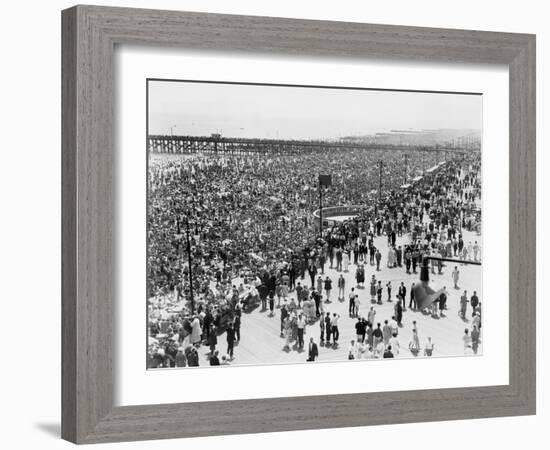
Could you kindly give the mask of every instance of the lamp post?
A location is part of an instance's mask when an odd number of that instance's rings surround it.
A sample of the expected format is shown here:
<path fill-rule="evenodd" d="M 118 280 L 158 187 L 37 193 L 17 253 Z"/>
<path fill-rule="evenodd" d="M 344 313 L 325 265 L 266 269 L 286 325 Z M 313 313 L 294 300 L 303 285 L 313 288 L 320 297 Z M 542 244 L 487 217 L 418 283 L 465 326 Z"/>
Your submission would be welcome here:
<path fill-rule="evenodd" d="M 319 237 L 322 238 L 322 190 L 321 177 L 319 177 Z"/>
<path fill-rule="evenodd" d="M 190 297 L 191 308 L 191 312 L 194 313 L 195 311 L 194 297 L 193 288 L 192 262 L 191 250 L 190 233 L 189 219 L 187 214 L 185 218 L 186 226 L 186 239 L 188 259 L 189 275 Z"/>
<path fill-rule="evenodd" d="M 382 181 L 382 176 L 383 162 L 381 159 L 379 162 L 379 202 L 381 201 L 381 197 Z"/>
<path fill-rule="evenodd" d="M 332 183 L 332 176 L 329 174 L 319 174 L 319 184 L 318 182 L 319 188 L 319 237 L 322 237 L 322 230 L 323 226 L 322 219 L 322 188 L 330 186 Z"/>

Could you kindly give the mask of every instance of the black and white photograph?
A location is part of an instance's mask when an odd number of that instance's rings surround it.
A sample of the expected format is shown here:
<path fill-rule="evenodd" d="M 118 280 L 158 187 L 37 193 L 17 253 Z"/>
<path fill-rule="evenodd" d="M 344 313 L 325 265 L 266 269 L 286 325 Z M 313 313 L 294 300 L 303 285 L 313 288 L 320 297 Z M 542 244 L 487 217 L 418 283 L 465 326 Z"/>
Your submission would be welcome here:
<path fill-rule="evenodd" d="M 306 364 L 317 362 L 368 361 L 399 358 L 475 357 L 483 353 L 483 298 L 482 294 L 483 224 L 481 170 L 483 97 L 480 93 L 414 91 L 332 86 L 305 86 L 235 83 L 213 81 L 148 79 L 146 83 L 147 115 L 147 369 L 159 369 L 239 365 Z"/>

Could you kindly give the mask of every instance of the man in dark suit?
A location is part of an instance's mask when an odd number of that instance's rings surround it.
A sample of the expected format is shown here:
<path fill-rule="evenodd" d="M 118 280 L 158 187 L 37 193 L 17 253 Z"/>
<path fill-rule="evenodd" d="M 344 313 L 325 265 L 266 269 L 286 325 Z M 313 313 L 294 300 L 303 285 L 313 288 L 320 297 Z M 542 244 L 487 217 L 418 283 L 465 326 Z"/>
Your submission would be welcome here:
<path fill-rule="evenodd" d="M 406 308 L 406 294 L 407 290 L 404 284 L 404 282 L 401 282 L 401 285 L 399 286 L 398 293 L 399 297 L 403 304 L 403 310 L 407 309 Z"/>
<path fill-rule="evenodd" d="M 318 356 L 318 347 L 313 338 L 310 338 L 310 342 L 308 348 L 308 356 L 309 356 L 307 360 L 309 362 L 314 362 L 315 360 Z"/>
<path fill-rule="evenodd" d="M 233 356 L 234 349 L 235 333 L 232 322 L 230 323 L 228 327 L 226 332 L 227 344 L 227 353 L 230 357 L 232 360 Z"/>

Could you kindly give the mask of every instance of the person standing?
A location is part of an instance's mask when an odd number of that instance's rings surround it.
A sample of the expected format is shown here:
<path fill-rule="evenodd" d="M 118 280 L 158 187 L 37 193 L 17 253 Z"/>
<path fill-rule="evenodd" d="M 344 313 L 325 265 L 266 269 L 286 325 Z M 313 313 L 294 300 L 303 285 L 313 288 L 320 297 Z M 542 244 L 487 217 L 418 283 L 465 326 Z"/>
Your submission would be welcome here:
<path fill-rule="evenodd" d="M 358 319 L 355 325 L 356 335 L 357 342 L 360 343 L 364 342 L 364 339 L 366 331 L 366 323 L 361 319 L 363 318 L 358 318 Z"/>
<path fill-rule="evenodd" d="M 344 274 L 341 274 L 338 280 L 338 300 L 344 301 L 345 297 L 345 279 L 343 275 Z M 353 287 L 352 290 L 353 292 Z"/>
<path fill-rule="evenodd" d="M 413 356 L 417 357 L 420 350 L 420 344 L 417 329 L 413 329 L 413 331 L 409 344 L 409 349 L 413 355 Z"/>
<path fill-rule="evenodd" d="M 355 306 L 356 295 L 353 287 L 351 290 L 349 296 L 349 313 L 350 317 L 353 317 L 355 314 L 356 304 Z"/>
<path fill-rule="evenodd" d="M 397 336 L 399 332 L 399 325 L 396 319 L 396 317 L 397 316 L 393 315 L 390 321 L 390 325 L 392 330 L 392 335 L 393 335 Z"/>
<path fill-rule="evenodd" d="M 456 265 L 452 273 L 452 278 L 454 285 L 454 289 L 459 289 L 458 283 L 459 279 L 459 275 L 460 273 L 457 267 Z"/>
<path fill-rule="evenodd" d="M 311 284 L 311 288 L 314 289 L 315 287 L 314 282 L 315 284 L 315 275 L 317 274 L 317 270 L 315 265 L 314 264 L 310 264 L 308 267 L 308 271 L 310 278 Z"/>
<path fill-rule="evenodd" d="M 477 261 L 479 260 L 480 248 L 480 247 L 477 241 L 476 240 L 473 247 L 474 261 L 478 262 Z"/>
<path fill-rule="evenodd" d="M 304 346 L 304 334 L 306 323 L 306 322 L 302 313 L 298 316 L 297 325 L 297 340 L 298 348 L 302 349 Z"/>
<path fill-rule="evenodd" d="M 313 337 L 311 337 L 310 340 L 308 347 L 308 357 L 307 361 L 310 362 L 314 362 L 318 356 L 319 355 L 318 348 L 317 344 L 314 341 Z"/>
<path fill-rule="evenodd" d="M 324 282 L 324 287 L 326 295 L 326 302 L 329 303 L 330 303 L 330 297 L 332 286 L 332 280 L 327 276 Z"/>
<path fill-rule="evenodd" d="M 332 332 L 330 311 L 329 313 L 328 311 L 324 319 L 325 324 L 326 340 L 327 345 L 330 344 Z"/>
<path fill-rule="evenodd" d="M 213 354 L 215 350 L 217 343 L 216 327 L 213 324 L 210 326 L 210 330 L 208 338 L 208 346 L 209 344 L 211 354 Z"/>
<path fill-rule="evenodd" d="M 349 270 L 350 257 L 349 256 L 349 250 L 345 249 L 343 253 L 343 271 L 347 273 Z"/>
<path fill-rule="evenodd" d="M 377 282 L 374 275 L 373 274 L 371 280 L 370 285 L 370 289 L 371 303 L 373 303 L 375 302 L 376 292 L 376 286 Z"/>
<path fill-rule="evenodd" d="M 233 358 L 234 350 L 235 334 L 233 326 L 234 325 L 230 323 L 228 327 L 226 332 L 227 348 L 227 354 L 229 355 L 232 360 Z"/>
<path fill-rule="evenodd" d="M 298 305 L 299 309 L 301 307 L 302 295 L 302 291 L 304 288 L 302 287 L 300 282 L 298 282 L 296 288 L 295 288 Z"/>
<path fill-rule="evenodd" d="M 268 310 L 267 309 L 267 303 L 268 289 L 263 282 L 258 288 L 259 296 L 261 301 L 262 307 L 262 311 Z"/>
<path fill-rule="evenodd" d="M 396 251 L 396 255 L 397 265 L 398 267 L 402 267 L 402 261 L 403 253 L 401 245 L 400 247 L 399 245 Z"/>
<path fill-rule="evenodd" d="M 420 256 L 419 253 L 418 249 L 415 248 L 412 253 L 411 255 L 413 272 L 415 275 L 417 272 L 417 268 L 419 256 Z"/>
<path fill-rule="evenodd" d="M 319 257 L 319 263 L 321 271 L 321 274 L 324 275 L 324 267 L 326 263 L 326 257 L 324 251 L 322 251 Z"/>
<path fill-rule="evenodd" d="M 283 324 L 283 336 L 285 340 L 285 344 L 284 349 L 289 349 L 290 348 L 290 344 L 292 337 L 291 325 L 290 316 L 288 316 L 284 319 Z"/>
<path fill-rule="evenodd" d="M 407 309 L 406 308 L 406 293 L 407 291 L 403 281 L 401 283 L 398 289 L 398 293 L 399 301 L 401 301 L 403 304 L 403 310 Z"/>
<path fill-rule="evenodd" d="M 318 293 L 321 294 L 322 294 L 323 286 L 323 281 L 321 276 L 319 275 L 316 282 L 317 287 L 316 288 Z"/>
<path fill-rule="evenodd" d="M 386 319 L 382 328 L 383 338 L 384 344 L 387 346 L 392 335 L 392 329 L 387 319 Z"/>
<path fill-rule="evenodd" d="M 440 315 L 443 315 L 443 311 L 446 309 L 447 295 L 446 291 L 446 287 L 445 286 L 443 287 L 444 291 L 442 293 L 439 297 L 438 301 L 439 303 Z"/>
<path fill-rule="evenodd" d="M 431 357 L 433 353 L 434 347 L 431 337 L 427 337 L 427 342 L 424 349 L 424 355 L 428 357 Z"/>
<path fill-rule="evenodd" d="M 288 310 L 286 304 L 283 304 L 283 305 L 280 311 L 280 320 L 281 338 L 283 335 L 283 327 L 285 320 L 288 316 L 289 315 Z"/>
<path fill-rule="evenodd" d="M 376 261 L 376 270 L 379 271 L 380 271 L 380 267 L 381 257 L 382 256 L 379 250 L 380 249 L 376 249 L 375 257 Z"/>
<path fill-rule="evenodd" d="M 270 316 L 271 318 L 274 314 L 274 296 L 275 292 L 274 290 L 270 290 L 268 296 L 269 294 L 269 302 Z"/>
<path fill-rule="evenodd" d="M 465 319 L 466 317 L 467 306 L 468 302 L 467 292 L 466 289 L 460 299 L 460 315 L 462 319 Z"/>
<path fill-rule="evenodd" d="M 190 342 L 194 345 L 200 345 L 201 341 L 202 330 L 200 325 L 200 321 L 198 317 L 199 316 L 194 316 L 194 317 L 191 324 L 192 331 L 191 329 L 191 337 Z"/>
<path fill-rule="evenodd" d="M 336 259 L 337 265 L 336 270 L 339 272 L 343 271 L 342 270 L 342 258 L 343 260 L 342 249 L 340 248 L 338 248 L 336 252 Z"/>
<path fill-rule="evenodd" d="M 403 310 L 402 306 L 400 302 L 397 302 L 395 306 L 395 312 L 394 310 L 396 320 L 398 324 L 398 326 L 401 326 L 403 317 Z"/>
<path fill-rule="evenodd" d="M 457 252 L 459 257 L 462 257 L 464 245 L 462 234 L 460 234 L 459 233 L 457 249 L 459 251 Z"/>
<path fill-rule="evenodd" d="M 357 316 L 359 315 L 360 309 L 360 302 L 359 295 L 357 294 L 355 294 L 355 310 L 354 315 Z"/>
<path fill-rule="evenodd" d="M 377 323 L 377 327 L 375 328 L 373 332 L 374 342 L 374 346 L 375 350 L 376 350 L 381 342 L 383 342 L 383 334 L 380 323 Z"/>
<path fill-rule="evenodd" d="M 409 309 L 413 308 L 415 311 L 417 308 L 417 302 L 415 296 L 414 287 L 415 289 L 415 283 L 413 282 L 411 286 L 410 292 L 410 296 Z"/>
<path fill-rule="evenodd" d="M 367 342 L 369 348 L 373 348 L 374 342 L 374 336 L 373 334 L 374 332 L 372 324 L 369 322 L 367 322 L 366 334 L 366 338 Z"/>
<path fill-rule="evenodd" d="M 321 310 L 323 306 L 322 303 L 321 299 L 321 295 L 318 292 L 314 291 L 311 294 L 311 298 L 312 298 L 315 304 L 316 312 L 316 317 L 319 317 L 321 314 Z"/>
<path fill-rule="evenodd" d="M 236 315 L 234 319 L 233 326 L 235 334 L 235 339 L 237 343 L 240 342 L 240 334 L 241 324 L 241 320 L 239 315 Z"/>
<path fill-rule="evenodd" d="M 288 272 L 289 281 L 289 285 L 290 291 L 291 291 L 295 290 L 296 286 L 296 269 L 294 261 L 291 261 Z"/>
<path fill-rule="evenodd" d="M 471 347 L 473 351 L 474 354 L 477 355 L 479 346 L 480 338 L 480 333 L 479 329 L 477 325 L 474 325 L 472 330 L 471 333 Z"/>
<path fill-rule="evenodd" d="M 331 321 L 331 330 L 332 332 L 334 345 L 338 345 L 337 344 L 339 337 L 339 327 L 338 325 L 340 316 L 336 313 L 334 313 L 332 318 Z"/>
<path fill-rule="evenodd" d="M 323 345 L 324 345 L 325 335 L 326 324 L 325 323 L 324 317 L 321 317 L 320 321 L 319 319 L 320 335 L 320 344 Z"/>
<path fill-rule="evenodd" d="M 378 281 L 377 292 L 377 302 L 380 306 L 382 303 L 382 293 L 383 289 L 381 283 L 381 281 Z"/>
<path fill-rule="evenodd" d="M 473 294 L 470 299 L 470 304 L 472 308 L 472 317 L 475 316 L 476 310 L 477 307 L 479 303 L 479 299 L 477 295 L 476 291 L 474 291 Z"/>

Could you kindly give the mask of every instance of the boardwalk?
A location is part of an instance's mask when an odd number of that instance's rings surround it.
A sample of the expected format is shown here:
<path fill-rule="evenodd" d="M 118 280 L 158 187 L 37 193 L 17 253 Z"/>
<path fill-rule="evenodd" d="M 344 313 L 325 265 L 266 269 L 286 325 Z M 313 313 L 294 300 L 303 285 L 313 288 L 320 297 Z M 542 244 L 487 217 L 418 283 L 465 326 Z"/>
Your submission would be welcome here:
<path fill-rule="evenodd" d="M 459 290 L 454 290 L 451 275 L 454 266 L 448 263 L 441 275 L 431 275 L 431 284 L 435 287 L 447 286 L 448 295 L 446 316 L 437 319 L 418 311 L 406 310 L 403 314 L 403 324 L 398 337 L 401 348 L 398 358 L 413 358 L 407 347 L 411 336 L 412 322 L 416 321 L 422 347 L 424 347 L 427 337 L 431 336 L 435 346 L 433 357 L 464 356 L 464 350 L 462 338 L 465 328 L 471 328 L 470 321 L 463 321 L 458 314 L 460 297 L 464 289 L 468 291 L 468 297 L 476 290 L 481 302 L 481 266 L 459 265 L 460 275 Z M 280 336 L 280 314 L 277 308 L 273 317 L 269 317 L 269 311 L 261 311 L 261 306 L 251 312 L 242 314 L 241 340 L 235 347 L 235 356 L 232 364 L 244 365 L 288 363 L 304 363 L 307 357 L 307 351 L 298 351 L 295 347 L 288 351 L 284 350 L 285 341 Z M 381 270 L 377 273 L 375 266 L 366 266 L 366 289 L 356 289 L 359 295 L 360 305 L 359 316 L 366 316 L 371 305 L 368 284 L 371 275 L 375 274 L 384 287 L 382 305 L 375 305 L 376 321 L 382 323 L 393 315 L 394 302 L 388 303 L 385 285 L 388 281 L 392 281 L 392 296 L 394 300 L 399 285 L 402 280 L 407 288 L 407 307 L 411 282 L 418 282 L 418 274 L 407 275 L 404 268 L 387 268 L 385 264 L 387 250 L 386 237 L 377 237 L 374 244 L 381 249 L 382 257 Z M 341 315 L 339 327 L 340 333 L 338 348 L 319 346 L 319 361 L 339 361 L 346 360 L 350 340 L 355 338 L 355 318 L 349 317 L 347 295 L 350 289 L 355 286 L 355 266 L 350 264 L 348 273 L 343 272 L 346 282 L 345 302 L 337 301 L 336 281 L 340 274 L 335 270 L 329 268 L 327 264 L 323 278 L 327 275 L 333 280 L 332 303 L 325 305 L 325 311 L 335 312 Z M 305 343 L 312 337 L 319 344 L 319 321 L 306 328 Z M 203 346 L 199 349 L 201 366 L 208 365 L 209 347 Z M 464 236 L 465 243 L 477 241 L 481 244 L 481 237 L 465 231 Z M 218 337 L 220 355 L 224 355 L 226 348 L 225 333 Z M 297 281 L 309 286 L 309 278 L 306 273 L 306 279 Z M 468 304 L 467 318 L 471 318 L 471 308 Z M 398 238 L 397 245 L 402 245 L 405 241 Z M 482 345 L 478 353 L 482 354 Z"/>

